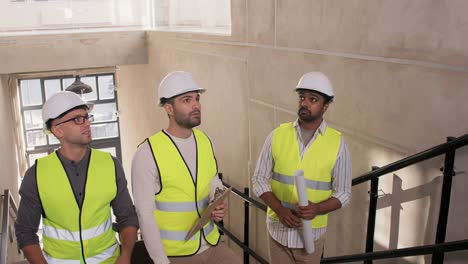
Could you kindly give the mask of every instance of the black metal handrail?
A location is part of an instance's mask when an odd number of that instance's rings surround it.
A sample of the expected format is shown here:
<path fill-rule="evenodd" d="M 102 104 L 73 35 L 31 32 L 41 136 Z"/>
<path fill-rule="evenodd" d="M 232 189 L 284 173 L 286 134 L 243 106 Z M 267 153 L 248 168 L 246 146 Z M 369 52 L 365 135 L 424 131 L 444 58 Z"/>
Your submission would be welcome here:
<path fill-rule="evenodd" d="M 451 188 L 455 155 L 455 150 L 468 145 L 468 133 L 457 138 L 451 137 L 447 138 L 448 142 L 436 146 L 387 165 L 382 167 L 372 167 L 372 171 L 357 177 L 352 180 L 352 186 L 371 181 L 369 213 L 366 242 L 366 253 L 360 254 L 331 257 L 322 259 L 322 263 L 337 263 L 359 261 L 365 261 L 366 264 L 371 264 L 373 260 L 379 259 L 432 254 L 432 263 L 443 263 L 444 257 L 444 252 L 463 250 L 468 249 L 468 240 L 462 240 L 449 242 L 445 242 L 445 239 Z M 446 154 L 445 160 L 441 201 L 435 244 L 407 248 L 373 252 L 376 208 L 378 195 L 377 194 L 379 177 L 387 174 L 443 154 Z M 244 220 L 244 241 L 242 245 L 240 240 L 223 227 L 223 230 L 228 236 L 244 249 L 244 257 L 244 263 L 249 263 L 249 257 L 245 258 L 246 253 L 251 255 L 258 259 L 259 255 L 248 247 L 248 231 L 249 225 L 248 210 Z M 232 191 L 245 202 L 246 206 L 252 205 L 266 212 L 267 206 L 259 201 L 250 198 L 248 188 L 244 188 L 244 193 L 232 187 Z M 231 187 L 228 183 L 223 183 L 227 188 Z"/>
<path fill-rule="evenodd" d="M 9 189 L 6 189 L 2 197 L 3 201 L 2 220 L 1 234 L 0 257 L 0 264 L 6 264 L 7 262 L 8 237 L 11 243 L 13 242 L 13 238 L 12 233 L 9 228 L 11 228 L 9 223 L 10 217 L 10 209 L 11 207 L 16 217 L 17 213 L 17 207 Z M 19 248 L 17 253 L 20 253 Z"/>
<path fill-rule="evenodd" d="M 437 244 L 421 246 L 411 247 L 400 249 L 389 250 L 374 252 L 360 254 L 332 257 L 323 258 L 320 263 L 341 263 L 361 261 L 365 261 L 383 259 L 404 257 L 420 255 L 425 255 L 432 254 L 436 252 L 440 253 L 445 252 L 464 250 L 468 249 L 468 240 L 457 240 L 459 241 L 454 241 Z"/>
<path fill-rule="evenodd" d="M 266 212 L 267 210 L 267 206 L 263 203 L 251 198 L 247 195 L 241 192 L 233 187 L 232 190 L 235 194 L 244 200 L 248 202 L 258 208 Z M 228 188 L 232 187 L 232 186 L 224 182 L 222 184 Z"/>
<path fill-rule="evenodd" d="M 398 170 L 403 168 L 440 155 L 447 153 L 448 151 L 455 150 L 464 146 L 468 145 L 468 133 L 462 136 L 457 138 L 450 138 L 450 141 L 436 146 L 420 152 L 400 160 L 374 170 L 357 177 L 352 180 L 352 186 L 357 185 L 368 181 L 374 178 L 379 177 L 384 175 Z"/>
<path fill-rule="evenodd" d="M 223 232 L 232 240 L 239 246 L 249 255 L 250 255 L 256 259 L 258 261 L 263 264 L 268 264 L 268 261 L 263 258 L 254 251 L 247 246 L 240 240 L 228 230 L 223 226 L 218 223 L 215 222 L 215 223 L 219 229 Z M 245 258 L 244 261 L 245 263 Z"/>

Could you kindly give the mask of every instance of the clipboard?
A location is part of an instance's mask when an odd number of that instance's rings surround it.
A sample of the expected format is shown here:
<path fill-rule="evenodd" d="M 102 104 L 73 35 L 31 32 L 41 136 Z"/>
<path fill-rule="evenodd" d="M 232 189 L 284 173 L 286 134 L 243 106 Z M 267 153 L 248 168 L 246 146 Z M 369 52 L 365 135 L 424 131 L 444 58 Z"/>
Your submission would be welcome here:
<path fill-rule="evenodd" d="M 231 187 L 227 189 L 223 189 L 219 191 L 217 190 L 215 194 L 215 199 L 209 205 L 205 210 L 201 216 L 187 234 L 185 238 L 185 241 L 187 241 L 193 236 L 208 223 L 211 219 L 211 214 L 217 206 L 221 204 L 232 190 L 232 187 Z"/>

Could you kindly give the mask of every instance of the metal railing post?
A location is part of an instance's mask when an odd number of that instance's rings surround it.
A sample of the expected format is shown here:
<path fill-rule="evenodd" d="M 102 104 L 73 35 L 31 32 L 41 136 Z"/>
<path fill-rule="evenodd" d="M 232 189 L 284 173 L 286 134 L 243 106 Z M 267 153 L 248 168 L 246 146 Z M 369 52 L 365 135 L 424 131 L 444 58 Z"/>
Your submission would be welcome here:
<path fill-rule="evenodd" d="M 374 246 L 374 240 L 375 226 L 376 214 L 378 194 L 378 188 L 379 180 L 380 179 L 376 178 L 371 179 L 369 195 L 369 204 L 368 221 L 367 226 L 366 245 L 365 252 L 368 253 L 373 252 Z M 371 264 L 374 262 L 371 260 L 366 260 L 363 264 Z M 372 169 L 374 171 L 380 168 L 376 166 L 373 166 Z"/>
<path fill-rule="evenodd" d="M 249 220 L 250 216 L 249 211 L 250 206 L 248 201 L 244 200 L 244 242 L 243 244 L 247 247 L 249 247 L 249 225 L 250 221 Z M 243 255 L 244 259 L 244 264 L 249 264 L 249 257 L 250 259 L 248 252 L 244 251 Z M 245 187 L 247 188 L 244 188 L 244 196 L 245 194 L 248 198 L 249 196 L 249 188 Z"/>
<path fill-rule="evenodd" d="M 444 164 L 443 179 L 440 207 L 435 243 L 437 244 L 445 242 L 446 233 L 448 216 L 450 203 L 451 191 L 453 174 L 455 155 L 455 150 L 451 150 L 446 152 Z M 432 264 L 444 263 L 444 252 L 437 252 L 437 251 L 432 254 Z M 447 143 L 455 139 L 452 137 L 448 137 Z"/>

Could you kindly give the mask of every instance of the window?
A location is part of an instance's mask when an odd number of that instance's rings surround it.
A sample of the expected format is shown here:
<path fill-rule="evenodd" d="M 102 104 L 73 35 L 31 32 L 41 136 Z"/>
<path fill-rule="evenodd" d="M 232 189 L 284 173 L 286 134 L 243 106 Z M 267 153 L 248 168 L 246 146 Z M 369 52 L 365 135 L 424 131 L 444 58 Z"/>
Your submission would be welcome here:
<path fill-rule="evenodd" d="M 24 131 L 24 139 L 26 147 L 26 154 L 29 167 L 34 163 L 36 159 L 47 155 L 55 150 L 59 147 L 59 141 L 51 134 L 45 134 L 43 130 L 42 107 L 45 101 L 57 92 L 65 90 L 76 79 L 71 76 L 62 76 L 58 77 L 48 77 L 32 79 L 19 79 L 19 91 Z M 80 80 L 94 88 L 92 93 L 83 94 L 83 99 L 94 104 L 93 112 L 94 120 L 91 125 L 93 141 L 91 145 L 94 148 L 109 152 L 114 156 L 121 159 L 121 152 L 117 97 L 114 83 L 114 73 L 104 74 L 88 75 Z"/>
<path fill-rule="evenodd" d="M 104 0 L 11 0 L 7 1 L 0 1 L 0 35 L 19 34 L 41 34 L 51 30 L 66 31 L 109 31 L 121 28 L 141 30 L 142 29 L 151 29 L 175 31 L 198 32 L 225 35 L 231 35 L 231 0 Z"/>
<path fill-rule="evenodd" d="M 179 31 L 203 32 L 227 35 L 231 35 L 231 0 L 154 0 L 155 14 L 154 13 L 156 29 L 165 29 Z"/>
<path fill-rule="evenodd" d="M 28 31 L 41 30 L 65 30 L 104 29 L 108 30 L 114 27 L 126 27 L 140 29 L 148 26 L 150 20 L 148 7 L 148 2 L 153 0 L 134 0 L 130 1 L 126 0 L 31 0 L 15 1 L 11 0 L 9 1 L 0 1 L 0 31 L 5 31 L 27 33 Z"/>

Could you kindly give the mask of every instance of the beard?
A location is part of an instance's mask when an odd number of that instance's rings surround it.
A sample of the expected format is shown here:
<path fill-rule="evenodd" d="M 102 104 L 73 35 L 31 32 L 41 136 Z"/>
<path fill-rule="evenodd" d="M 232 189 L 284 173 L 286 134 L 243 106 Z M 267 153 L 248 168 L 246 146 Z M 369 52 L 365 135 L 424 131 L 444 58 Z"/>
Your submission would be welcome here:
<path fill-rule="evenodd" d="M 322 116 L 318 114 L 314 115 L 313 115 L 310 110 L 309 110 L 305 107 L 301 107 L 298 111 L 298 116 L 299 120 L 305 123 L 309 123 L 313 122 L 317 120 Z"/>
<path fill-rule="evenodd" d="M 175 122 L 180 126 L 189 129 L 191 129 L 200 125 L 201 123 L 201 113 L 199 110 L 195 110 L 186 115 L 185 116 L 178 113 L 175 113 L 174 118 L 175 118 Z"/>

